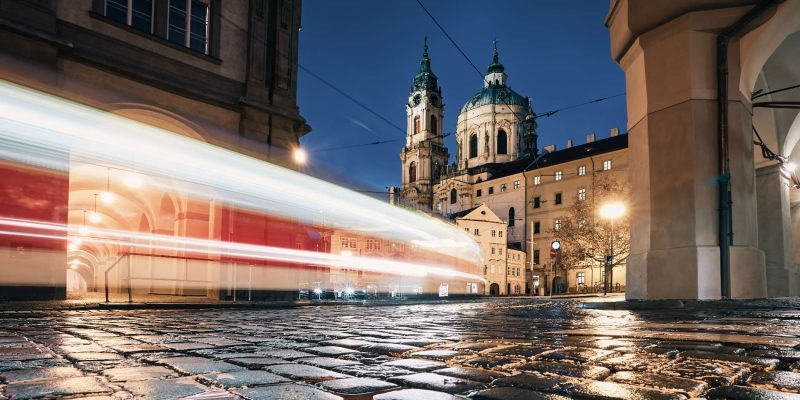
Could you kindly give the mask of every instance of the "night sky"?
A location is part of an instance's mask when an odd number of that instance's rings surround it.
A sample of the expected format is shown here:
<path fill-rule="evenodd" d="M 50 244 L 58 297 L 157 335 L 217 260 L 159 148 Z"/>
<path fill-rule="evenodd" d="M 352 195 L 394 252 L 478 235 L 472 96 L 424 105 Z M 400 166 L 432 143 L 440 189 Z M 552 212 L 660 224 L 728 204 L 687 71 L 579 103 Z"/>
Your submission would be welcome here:
<path fill-rule="evenodd" d="M 602 25 L 608 9 L 608 1 L 594 0 L 545 1 L 541 0 L 421 0 L 483 74 L 491 60 L 493 38 L 497 38 L 500 61 L 505 65 L 509 86 L 519 94 L 532 97 L 534 111 L 539 113 L 625 92 L 624 75 L 610 56 L 608 30 Z M 454 132 L 458 111 L 468 98 L 481 88 L 482 79 L 414 0 L 303 0 L 299 63 L 405 130 L 406 104 L 412 79 L 419 67 L 424 38 L 427 34 L 433 72 L 438 76 L 445 103 L 444 132 Z M 324 169 L 377 190 L 400 185 L 400 152 L 404 142 L 334 150 L 329 148 L 389 139 L 403 139 L 405 134 L 357 105 L 301 69 L 298 78 L 298 101 L 301 113 L 314 130 L 300 140 L 308 152 L 312 169 Z M 624 133 L 626 121 L 625 96 L 620 96 L 603 102 L 561 112 L 551 117 L 539 119 L 539 148 L 555 143 L 560 150 L 570 138 L 577 144 L 584 143 L 586 134 L 596 132 L 599 138 L 608 137 L 610 128 L 617 127 Z M 452 135 L 445 139 L 453 162 L 455 139 Z"/>

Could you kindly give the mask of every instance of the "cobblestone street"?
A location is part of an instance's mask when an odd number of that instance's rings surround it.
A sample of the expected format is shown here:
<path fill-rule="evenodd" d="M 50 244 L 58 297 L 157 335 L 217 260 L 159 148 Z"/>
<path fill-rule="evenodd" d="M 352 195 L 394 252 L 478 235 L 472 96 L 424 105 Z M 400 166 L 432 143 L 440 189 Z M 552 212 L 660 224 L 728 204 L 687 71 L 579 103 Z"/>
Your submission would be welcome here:
<path fill-rule="evenodd" d="M 336 306 L 278 309 L 0 311 L 0 398 L 23 399 L 62 397 L 101 399 L 340 399 L 413 400 L 470 398 L 475 399 L 681 399 L 694 397 L 724 399 L 800 399 L 800 314 L 792 304 L 771 302 L 738 304 L 736 312 L 719 305 L 701 311 L 688 309 L 633 311 L 581 308 L 578 300 L 530 300 L 526 299 L 380 306 Z"/>

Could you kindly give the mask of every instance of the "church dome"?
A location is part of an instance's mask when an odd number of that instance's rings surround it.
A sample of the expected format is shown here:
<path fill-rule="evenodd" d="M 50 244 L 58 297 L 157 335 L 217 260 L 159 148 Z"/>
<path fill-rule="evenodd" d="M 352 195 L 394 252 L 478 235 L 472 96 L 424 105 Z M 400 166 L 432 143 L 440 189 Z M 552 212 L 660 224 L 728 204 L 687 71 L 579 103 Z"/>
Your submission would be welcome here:
<path fill-rule="evenodd" d="M 469 98 L 459 112 L 463 113 L 485 105 L 496 104 L 494 105 L 524 106 L 528 106 L 527 99 L 514 91 L 505 85 L 498 85 L 492 84 L 485 87 L 477 93 Z"/>

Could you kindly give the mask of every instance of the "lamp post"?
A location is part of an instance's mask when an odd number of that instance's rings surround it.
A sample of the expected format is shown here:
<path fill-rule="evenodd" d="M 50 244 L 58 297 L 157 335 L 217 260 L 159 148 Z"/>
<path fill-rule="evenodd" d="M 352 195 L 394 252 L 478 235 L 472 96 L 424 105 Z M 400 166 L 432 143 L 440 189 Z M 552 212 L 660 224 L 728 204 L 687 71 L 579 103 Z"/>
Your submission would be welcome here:
<path fill-rule="evenodd" d="M 550 289 L 550 298 L 552 298 L 554 287 L 556 271 L 556 264 L 558 256 L 559 251 L 561 246 L 559 240 L 553 240 L 551 243 L 551 248 L 552 268 L 552 273 L 551 280 L 549 285 Z"/>
<path fill-rule="evenodd" d="M 621 203 L 607 203 L 600 207 L 600 216 L 605 219 L 609 219 L 611 227 L 610 250 L 610 255 L 606 258 L 604 280 L 604 295 L 607 294 L 609 284 L 608 283 L 610 272 L 613 266 L 614 246 L 614 224 L 616 219 L 625 213 L 625 206 Z"/>
<path fill-rule="evenodd" d="M 296 164 L 301 165 L 301 166 L 306 164 L 307 160 L 307 153 L 302 148 L 298 147 L 293 150 L 292 155 L 293 158 Z"/>

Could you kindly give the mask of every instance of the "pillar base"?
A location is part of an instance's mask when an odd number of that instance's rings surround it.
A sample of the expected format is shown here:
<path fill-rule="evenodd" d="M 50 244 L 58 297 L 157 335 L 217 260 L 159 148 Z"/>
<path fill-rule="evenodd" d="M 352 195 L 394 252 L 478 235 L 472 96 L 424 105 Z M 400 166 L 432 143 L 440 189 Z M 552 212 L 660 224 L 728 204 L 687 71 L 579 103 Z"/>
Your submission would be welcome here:
<path fill-rule="evenodd" d="M 767 277 L 766 273 L 764 252 L 755 247 L 735 246 L 730 247 L 730 299 L 758 299 L 767 297 Z"/>
<path fill-rule="evenodd" d="M 629 257 L 626 274 L 626 300 L 661 300 L 682 299 L 711 300 L 720 298 L 719 248 L 715 246 L 704 246 L 702 247 L 688 247 L 663 250 L 655 250 L 642 254 L 633 254 Z"/>

